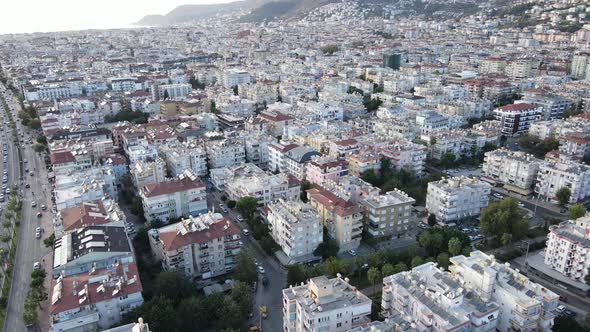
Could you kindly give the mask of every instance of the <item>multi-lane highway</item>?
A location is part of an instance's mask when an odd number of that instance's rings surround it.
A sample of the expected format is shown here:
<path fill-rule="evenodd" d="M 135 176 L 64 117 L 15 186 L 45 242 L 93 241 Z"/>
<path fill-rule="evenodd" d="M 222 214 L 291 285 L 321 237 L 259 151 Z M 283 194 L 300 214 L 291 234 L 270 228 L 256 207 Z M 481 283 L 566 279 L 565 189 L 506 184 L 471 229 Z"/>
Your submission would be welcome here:
<path fill-rule="evenodd" d="M 47 230 L 43 234 L 43 238 L 52 233 L 52 223 L 50 214 L 51 204 L 47 172 L 43 161 L 39 155 L 33 151 L 32 144 L 26 143 L 31 139 L 35 140 L 35 135 L 31 131 L 20 124 L 17 117 L 20 106 L 14 95 L 4 87 L 0 85 L 0 93 L 2 93 L 17 124 L 17 129 L 22 148 L 23 160 L 23 172 L 21 176 L 17 148 L 12 139 L 7 139 L 9 147 L 8 163 L 10 183 L 18 185 L 23 207 L 20 223 L 15 261 L 12 263 L 14 268 L 3 331 L 27 331 L 23 319 L 23 304 L 29 289 L 30 277 L 34 262 L 39 261 L 49 271 L 52 259 L 49 249 L 44 246 L 42 240 L 35 239 L 35 228 L 40 226 Z M 41 219 L 36 216 L 43 204 L 49 207 L 48 211 L 44 211 Z M 32 207 L 32 201 L 36 201 L 36 207 Z M 33 173 L 24 174 L 26 169 Z M 28 182 L 31 188 L 24 188 Z"/>

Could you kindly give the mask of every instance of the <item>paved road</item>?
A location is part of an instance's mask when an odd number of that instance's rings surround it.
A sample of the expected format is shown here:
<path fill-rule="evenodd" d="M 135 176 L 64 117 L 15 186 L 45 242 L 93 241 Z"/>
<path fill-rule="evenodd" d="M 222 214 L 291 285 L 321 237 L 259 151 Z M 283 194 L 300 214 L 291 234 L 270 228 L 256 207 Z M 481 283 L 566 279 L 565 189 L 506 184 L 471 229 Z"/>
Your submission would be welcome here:
<path fill-rule="evenodd" d="M 20 144 L 23 148 L 23 159 L 27 161 L 26 167 L 34 172 L 34 176 L 22 175 L 25 182 L 21 185 L 18 176 L 11 175 L 11 181 L 19 184 L 19 189 L 23 190 L 24 194 L 22 199 L 23 205 L 16 256 L 10 293 L 8 300 L 7 311 L 4 326 L 4 331 L 14 331 L 18 332 L 27 330 L 23 323 L 22 312 L 25 298 L 29 288 L 30 278 L 33 262 L 46 260 L 43 264 L 46 269 L 51 269 L 51 260 L 50 249 L 44 247 L 42 241 L 35 239 L 35 228 L 40 226 L 49 231 L 42 235 L 46 236 L 52 233 L 50 212 L 43 212 L 42 218 L 37 218 L 36 215 L 42 204 L 47 205 L 49 211 L 52 205 L 49 196 L 50 190 L 47 183 L 47 174 L 44 163 L 32 149 L 31 144 Z M 13 111 L 12 115 L 17 123 L 18 132 L 24 133 L 30 132 L 17 121 L 17 110 L 21 107 L 11 94 L 10 98 L 5 99 Z M 18 168 L 18 156 L 13 142 L 9 140 L 9 145 L 13 146 L 9 155 L 9 161 L 14 173 Z M 33 208 L 30 204 L 34 199 L 37 203 L 37 207 Z M 30 184 L 30 190 L 24 189 L 24 183 Z M 0 90 L 4 90 L 4 86 L 0 86 Z M 26 133 L 25 137 L 30 136 Z"/>
<path fill-rule="evenodd" d="M 257 245 L 251 240 L 251 235 L 247 236 L 242 233 L 242 240 L 245 246 L 254 256 L 258 263 L 264 267 L 265 271 L 265 275 L 269 281 L 267 286 L 263 286 L 261 280 L 263 276 L 259 275 L 258 287 L 255 296 L 253 316 L 251 320 L 252 324 L 259 325 L 262 321 L 262 331 L 282 331 L 282 311 L 283 307 L 282 302 L 282 290 L 286 285 L 286 271 L 277 261 L 274 257 L 270 257 Z M 232 210 L 228 210 L 228 213 L 223 213 L 219 208 L 221 193 L 214 191 L 208 194 L 208 203 L 210 210 L 215 206 L 215 211 L 223 214 L 228 217 L 233 221 L 242 229 L 247 228 L 246 222 L 239 222 L 237 218 L 239 214 Z M 259 309 L 263 305 L 267 306 L 268 310 L 268 315 L 267 319 L 261 319 Z"/>

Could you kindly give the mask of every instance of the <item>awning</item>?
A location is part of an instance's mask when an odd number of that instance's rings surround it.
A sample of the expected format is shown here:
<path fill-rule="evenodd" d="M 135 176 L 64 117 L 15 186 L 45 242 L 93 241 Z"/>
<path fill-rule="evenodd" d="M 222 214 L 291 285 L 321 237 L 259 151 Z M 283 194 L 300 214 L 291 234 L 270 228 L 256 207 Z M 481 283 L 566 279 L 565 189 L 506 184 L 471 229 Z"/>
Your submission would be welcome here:
<path fill-rule="evenodd" d="M 523 189 L 512 185 L 506 184 L 504 185 L 504 189 L 520 194 L 524 196 L 527 196 L 533 193 L 531 189 Z"/>

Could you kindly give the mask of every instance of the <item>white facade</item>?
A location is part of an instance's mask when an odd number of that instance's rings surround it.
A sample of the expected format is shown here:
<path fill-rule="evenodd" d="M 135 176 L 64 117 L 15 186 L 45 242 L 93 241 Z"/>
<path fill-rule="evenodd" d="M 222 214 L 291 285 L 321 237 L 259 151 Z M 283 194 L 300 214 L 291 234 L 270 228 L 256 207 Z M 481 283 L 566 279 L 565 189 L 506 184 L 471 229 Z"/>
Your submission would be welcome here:
<path fill-rule="evenodd" d="M 226 88 L 231 88 L 238 85 L 242 84 L 251 83 L 251 75 L 247 72 L 242 70 L 236 69 L 225 69 L 221 74 L 221 81 L 222 85 Z"/>
<path fill-rule="evenodd" d="M 531 155 L 520 151 L 512 151 L 504 149 L 499 149 L 485 153 L 484 163 L 482 169 L 484 175 L 509 185 L 515 186 L 523 190 L 531 189 L 536 178 L 540 166 L 543 162 Z"/>
<path fill-rule="evenodd" d="M 130 169 L 131 178 L 133 183 L 136 188 L 140 188 L 145 185 L 149 183 L 153 183 L 160 182 L 164 181 L 166 177 L 166 167 L 165 163 L 163 159 L 158 157 L 153 161 L 139 161 L 132 165 Z"/>
<path fill-rule="evenodd" d="M 239 141 L 235 139 L 223 139 L 219 140 L 213 140 L 206 142 L 205 146 L 208 159 L 209 168 L 218 168 L 233 165 L 239 165 L 245 161 L 245 149 L 243 144 Z"/>
<path fill-rule="evenodd" d="M 452 264 L 449 268 L 454 277 L 461 281 L 461 287 L 473 292 L 485 302 L 495 301 L 500 307 L 500 315 L 498 316 L 497 327 L 499 331 L 537 331 L 550 332 L 553 325 L 553 320 L 556 315 L 555 310 L 559 303 L 559 296 L 550 290 L 530 280 L 516 269 L 511 268 L 509 263 L 502 264 L 496 261 L 494 257 L 479 251 L 473 251 L 468 258 L 462 255 L 450 258 Z"/>
<path fill-rule="evenodd" d="M 371 307 L 372 301 L 366 296 L 348 283 L 348 279 L 337 278 L 329 279 L 323 275 L 309 280 L 306 285 L 291 287 L 283 290 L 283 332 L 344 332 L 370 322 Z"/>
<path fill-rule="evenodd" d="M 436 267 L 436 263 L 430 262 L 414 268 L 410 271 L 401 272 L 390 276 L 385 276 L 383 280 L 382 307 L 382 313 L 386 318 L 400 314 L 410 320 L 413 326 L 413 331 L 441 331 L 478 332 L 496 332 L 500 310 L 498 303 L 489 300 L 483 301 L 475 296 L 468 296 L 468 291 L 463 288 L 459 280 L 452 277 L 450 273 Z"/>
<path fill-rule="evenodd" d="M 570 188 L 571 193 L 570 202 L 577 202 L 589 196 L 590 196 L 590 167 L 580 163 L 572 161 L 548 162 L 540 166 L 535 187 L 535 192 L 541 197 L 548 200 L 557 201 L 555 195 L 558 190 L 564 187 Z"/>
<path fill-rule="evenodd" d="M 164 146 L 160 148 L 163 153 L 168 171 L 170 172 L 172 176 L 178 176 L 186 170 L 189 169 L 199 176 L 203 176 L 207 175 L 207 157 L 204 149 L 202 146 L 192 143 L 186 143 L 173 146 Z"/>
<path fill-rule="evenodd" d="M 157 86 L 158 92 L 158 100 L 164 100 L 167 94 L 168 99 L 175 99 L 182 98 L 189 94 L 192 90 L 192 86 L 189 84 L 166 84 Z"/>
<path fill-rule="evenodd" d="M 464 218 L 476 216 L 480 214 L 480 210 L 488 205 L 491 189 L 491 185 L 475 178 L 455 177 L 456 178 L 444 179 L 437 181 L 428 183 L 426 202 L 426 208 L 428 212 L 435 215 L 438 221 L 448 222 Z"/>
<path fill-rule="evenodd" d="M 300 201 L 287 201 L 280 199 L 267 205 L 268 211 L 267 218 L 273 239 L 274 239 L 288 257 L 293 258 L 312 254 L 317 247 L 323 240 L 323 230 L 318 213 L 308 205 Z"/>
<path fill-rule="evenodd" d="M 584 282 L 590 266 L 590 214 L 577 219 L 563 222 L 557 225 L 550 226 L 546 244 L 544 263 L 555 270 L 567 277 L 580 282 Z"/>

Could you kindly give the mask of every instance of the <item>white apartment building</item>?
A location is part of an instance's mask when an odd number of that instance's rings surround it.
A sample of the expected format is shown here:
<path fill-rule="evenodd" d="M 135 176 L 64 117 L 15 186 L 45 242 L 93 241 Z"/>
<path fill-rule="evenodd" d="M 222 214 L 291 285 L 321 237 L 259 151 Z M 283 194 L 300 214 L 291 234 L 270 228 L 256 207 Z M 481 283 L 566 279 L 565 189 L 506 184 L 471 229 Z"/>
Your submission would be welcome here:
<path fill-rule="evenodd" d="M 525 90 L 521 99 L 524 102 L 540 106 L 543 108 L 541 119 L 544 120 L 550 120 L 562 118 L 564 114 L 573 104 L 570 100 L 557 95 L 546 93 L 544 90 L 536 89 Z"/>
<path fill-rule="evenodd" d="M 149 183 L 155 183 L 164 181 L 166 177 L 166 167 L 165 163 L 163 159 L 159 157 L 152 161 L 139 161 L 132 165 L 130 169 L 131 178 L 133 183 L 136 188 L 140 188 L 145 185 Z"/>
<path fill-rule="evenodd" d="M 587 76 L 587 68 L 589 67 L 590 59 L 590 53 L 585 53 L 583 52 L 578 54 L 574 55 L 571 66 L 571 74 L 573 78 L 578 79 L 585 79 Z"/>
<path fill-rule="evenodd" d="M 49 307 L 50 331 L 61 332 L 96 331 L 109 328 L 122 320 L 124 314 L 128 313 L 143 303 L 142 293 L 143 289 L 136 264 L 132 263 L 126 264 L 117 263 L 103 269 L 94 269 L 92 273 L 86 273 L 70 276 L 60 276 L 50 281 L 51 292 L 50 297 L 51 303 Z"/>
<path fill-rule="evenodd" d="M 535 192 L 542 198 L 556 202 L 555 194 L 560 188 L 567 187 L 571 190 L 570 202 L 577 202 L 589 196 L 590 196 L 590 167 L 584 164 L 569 160 L 564 161 L 546 162 L 540 166 L 535 187 Z"/>
<path fill-rule="evenodd" d="M 211 170 L 212 183 L 220 190 L 224 190 L 230 200 L 238 201 L 243 197 L 249 196 L 257 199 L 259 205 L 265 205 L 280 198 L 287 200 L 294 200 L 298 198 L 300 193 L 300 182 L 293 177 L 285 173 L 271 174 L 265 172 L 261 169 L 253 164 L 246 164 L 234 168 L 228 167 L 223 170 Z"/>
<path fill-rule="evenodd" d="M 175 99 L 182 98 L 188 95 L 192 90 L 191 84 L 186 84 L 180 83 L 178 84 L 167 84 L 157 85 L 157 100 L 163 100 L 166 96 L 169 99 Z"/>
<path fill-rule="evenodd" d="M 343 279 L 339 276 L 332 279 L 323 276 L 310 279 L 307 284 L 299 286 L 292 286 L 282 291 L 283 299 L 283 332 L 343 332 L 361 326 L 370 322 L 370 318 L 372 301 L 349 283 L 347 278 Z"/>
<path fill-rule="evenodd" d="M 69 174 L 64 174 L 56 175 L 54 186 L 54 196 L 56 205 L 58 210 L 75 206 L 84 202 L 98 200 L 107 197 L 118 199 L 117 181 L 111 167 L 98 167 L 75 171 Z"/>
<path fill-rule="evenodd" d="M 244 137 L 245 158 L 248 163 L 253 163 L 266 170 L 270 160 L 269 145 L 277 141 L 273 136 L 261 134 L 262 133 L 252 133 Z"/>
<path fill-rule="evenodd" d="M 412 227 L 415 222 L 411 215 L 412 205 L 416 202 L 413 198 L 409 196 L 404 192 L 397 189 L 382 195 L 372 195 L 361 200 L 361 204 L 365 210 L 367 231 L 374 236 L 390 236 L 399 237 L 407 232 Z"/>
<path fill-rule="evenodd" d="M 555 310 L 559 303 L 559 295 L 539 284 L 533 282 L 516 269 L 511 268 L 509 263 L 504 264 L 497 262 L 495 258 L 480 251 L 473 251 L 468 258 L 463 255 L 452 257 L 449 269 L 454 277 L 461 282 L 461 287 L 472 292 L 485 303 L 492 301 L 498 304 L 501 310 L 497 318 L 497 331 L 539 331 L 548 332 L 552 330 L 553 323 L 556 316 Z"/>
<path fill-rule="evenodd" d="M 26 87 L 24 91 L 24 95 L 27 101 L 49 100 L 52 101 L 64 98 L 68 98 L 72 96 L 72 92 L 70 87 L 65 85 L 59 84 L 44 84 L 31 87 Z"/>
<path fill-rule="evenodd" d="M 150 223 L 166 223 L 169 219 L 182 217 L 197 216 L 207 211 L 206 188 L 205 184 L 193 173 L 189 169 L 175 179 L 169 179 L 163 182 L 151 183 L 145 185 L 139 189 L 139 195 L 142 201 L 146 221 Z"/>
<path fill-rule="evenodd" d="M 470 296 L 469 291 L 462 287 L 459 279 L 453 277 L 450 273 L 439 268 L 432 261 L 414 268 L 410 271 L 401 272 L 394 275 L 384 277 L 383 281 L 382 304 L 382 315 L 387 318 L 399 315 L 406 317 L 413 325 L 412 331 L 430 331 L 487 332 L 495 332 L 498 324 L 498 318 L 500 314 L 500 306 L 495 301 L 482 301 L 478 296 Z"/>
<path fill-rule="evenodd" d="M 521 151 L 513 151 L 501 148 L 491 151 L 485 153 L 484 162 L 482 168 L 483 174 L 487 177 L 503 182 L 503 183 L 526 191 L 531 189 L 536 178 L 540 165 L 544 163 L 532 155 Z"/>
<path fill-rule="evenodd" d="M 198 176 L 207 176 L 207 156 L 204 148 L 200 145 L 190 142 L 169 146 L 161 146 L 160 151 L 165 159 L 167 168 L 171 175 L 175 177 L 179 175 L 188 169 L 192 170 Z"/>
<path fill-rule="evenodd" d="M 294 176 L 299 180 L 303 180 L 305 178 L 306 174 L 307 165 L 313 156 L 319 156 L 322 154 L 307 146 L 300 146 L 296 144 L 278 143 L 273 143 L 268 145 L 269 159 L 269 170 L 275 172 L 286 172 Z"/>
<path fill-rule="evenodd" d="M 224 218 L 221 214 L 211 212 L 195 217 L 191 216 L 177 223 L 167 225 L 160 228 L 155 228 L 148 231 L 150 246 L 156 258 L 161 262 L 164 269 L 177 271 L 183 273 L 187 276 L 207 279 L 228 273 L 232 271 L 236 262 L 236 257 L 240 252 L 242 244 L 240 240 L 240 230 L 236 224 Z"/>
<path fill-rule="evenodd" d="M 220 76 L 222 85 L 226 88 L 231 88 L 235 86 L 242 84 L 250 83 L 252 79 L 250 74 L 246 71 L 233 68 L 229 68 L 222 71 Z"/>
<path fill-rule="evenodd" d="M 209 168 L 217 168 L 242 164 L 245 160 L 245 149 L 243 144 L 238 140 L 234 138 L 228 138 L 224 139 L 206 141 L 205 146 L 206 153 L 207 155 Z"/>
<path fill-rule="evenodd" d="M 282 199 L 270 203 L 266 206 L 268 210 L 267 219 L 272 236 L 288 258 L 295 258 L 312 254 L 317 247 L 323 240 L 323 229 L 320 218 L 316 211 L 306 204 L 298 200 L 287 201 Z"/>
<path fill-rule="evenodd" d="M 553 225 L 549 227 L 549 233 L 547 237 L 546 247 L 544 257 L 544 263 L 551 268 L 571 279 L 584 283 L 590 266 L 590 213 L 575 220 L 565 221 L 557 225 Z"/>
<path fill-rule="evenodd" d="M 458 177 L 447 179 L 443 179 L 439 181 L 430 182 L 427 189 L 426 208 L 430 214 L 434 214 L 437 220 L 443 222 L 448 222 L 464 218 L 476 216 L 480 215 L 480 210 L 488 205 L 491 186 L 488 182 L 481 181 L 476 178 Z"/>
<path fill-rule="evenodd" d="M 425 163 L 428 154 L 427 149 L 425 146 L 413 143 L 409 141 L 402 140 L 388 143 L 388 144 L 377 148 L 377 150 L 381 156 L 390 160 L 392 167 L 398 170 L 404 169 L 414 173 L 415 175 L 419 176 L 423 175 Z"/>
<path fill-rule="evenodd" d="M 540 106 L 526 103 L 520 103 L 518 104 L 511 104 L 496 108 L 493 112 L 496 120 L 500 122 L 501 129 L 501 133 L 509 136 L 518 135 L 527 132 L 533 122 L 540 120 L 544 109 Z"/>

